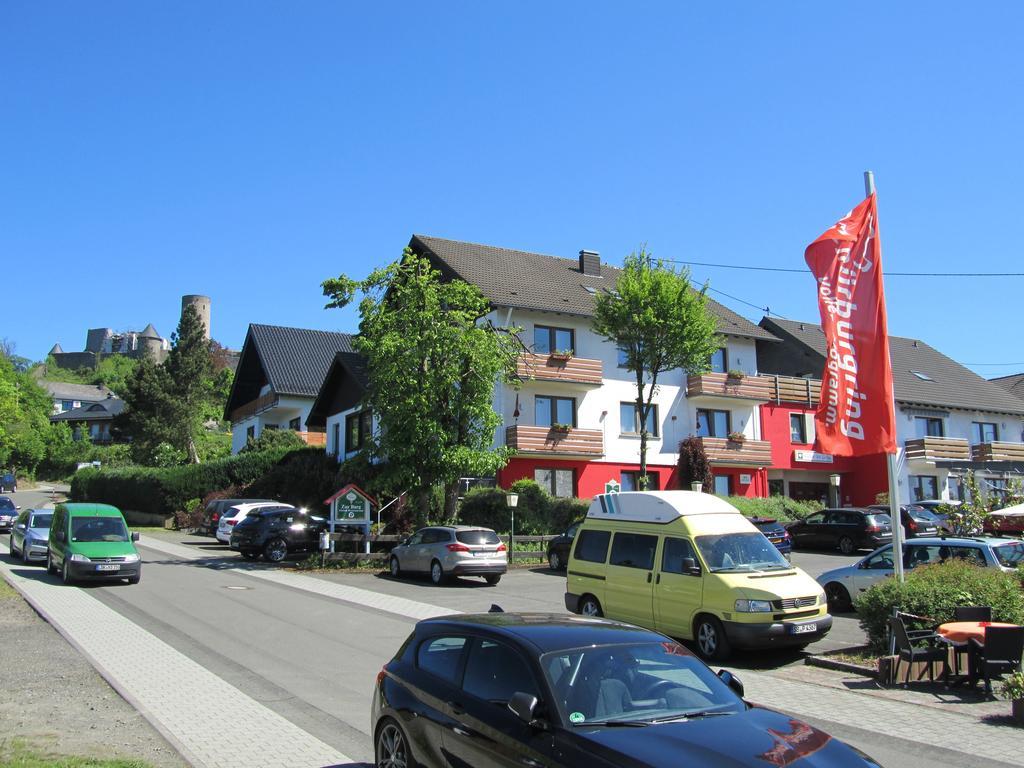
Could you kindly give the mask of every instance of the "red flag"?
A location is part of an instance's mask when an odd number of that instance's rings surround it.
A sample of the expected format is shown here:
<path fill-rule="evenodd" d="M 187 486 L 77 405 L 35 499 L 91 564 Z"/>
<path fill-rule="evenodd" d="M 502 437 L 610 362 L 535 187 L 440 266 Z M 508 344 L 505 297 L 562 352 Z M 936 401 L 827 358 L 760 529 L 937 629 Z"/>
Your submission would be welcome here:
<path fill-rule="evenodd" d="M 826 367 L 822 377 L 821 401 L 816 413 L 816 441 L 822 452 L 842 456 L 854 456 L 896 452 L 896 432 L 894 420 L 892 383 L 877 215 L 876 196 L 872 194 L 810 245 L 805 252 L 805 260 L 817 280 L 820 315 L 826 339 Z"/>

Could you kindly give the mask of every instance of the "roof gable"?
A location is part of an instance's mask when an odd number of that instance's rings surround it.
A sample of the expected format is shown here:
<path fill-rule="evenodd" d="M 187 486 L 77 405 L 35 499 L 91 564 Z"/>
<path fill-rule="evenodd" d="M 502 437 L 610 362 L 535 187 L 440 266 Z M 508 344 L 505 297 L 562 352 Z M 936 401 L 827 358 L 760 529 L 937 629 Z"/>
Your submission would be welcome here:
<path fill-rule="evenodd" d="M 338 352 L 335 357 L 314 402 L 306 421 L 307 426 L 311 428 L 324 428 L 328 417 L 354 407 L 362 397 L 368 384 L 368 375 L 365 358 L 357 352 Z"/>

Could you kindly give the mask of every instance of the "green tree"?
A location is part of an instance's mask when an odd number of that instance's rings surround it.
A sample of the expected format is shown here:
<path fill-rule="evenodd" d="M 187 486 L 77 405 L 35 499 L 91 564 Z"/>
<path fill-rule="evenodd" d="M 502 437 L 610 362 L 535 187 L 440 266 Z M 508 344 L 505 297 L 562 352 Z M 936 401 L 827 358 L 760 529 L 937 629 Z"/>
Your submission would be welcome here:
<path fill-rule="evenodd" d="M 46 455 L 46 437 L 50 426 L 49 418 L 52 408 L 52 402 L 48 395 L 23 368 L 4 351 L 0 351 L 0 466 L 11 465 L 29 474 L 33 474 Z"/>
<path fill-rule="evenodd" d="M 508 449 L 493 447 L 494 434 L 502 419 L 492 408 L 493 388 L 499 380 L 512 381 L 519 344 L 514 329 L 498 329 L 486 319 L 491 307 L 476 287 L 459 280 L 445 281 L 429 261 L 406 249 L 399 261 L 377 270 L 360 283 L 343 276 L 322 283 L 328 308 L 347 306 L 359 290 L 365 294 L 360 304 L 360 331 L 355 347 L 366 357 L 369 382 L 363 402 L 377 417 L 379 428 L 369 442 L 368 455 L 384 461 L 384 483 L 412 493 L 422 514 L 427 510 L 432 487 L 444 486 L 445 518 L 455 517 L 459 476 L 493 474 L 508 461 Z"/>
<path fill-rule="evenodd" d="M 660 261 L 653 261 L 646 250 L 627 256 L 613 291 L 596 294 L 594 331 L 618 346 L 625 354 L 625 368 L 634 373 L 636 385 L 635 407 L 639 416 L 640 442 L 640 486 L 647 487 L 647 450 L 649 434 L 647 427 L 660 374 L 679 368 L 690 375 L 708 371 L 711 355 L 721 344 L 716 331 L 716 320 L 707 307 L 706 287 L 698 291 L 691 286 L 687 268 L 677 271 Z"/>
<path fill-rule="evenodd" d="M 205 414 L 204 410 L 208 405 L 212 388 L 213 364 L 209 342 L 205 335 L 205 327 L 195 308 L 189 304 L 183 310 L 179 324 L 172 338 L 172 347 L 164 365 L 172 386 L 172 400 L 176 409 L 172 419 L 175 426 L 175 438 L 172 442 L 176 447 L 186 452 L 190 463 L 199 463 L 200 459 L 196 446 L 196 437 L 204 427 Z"/>
<path fill-rule="evenodd" d="M 125 410 L 115 420 L 115 426 L 130 435 L 133 456 L 139 464 L 153 465 L 159 446 L 172 443 L 175 435 L 174 423 L 170 420 L 177 411 L 173 401 L 172 384 L 165 368 L 146 356 L 126 380 L 122 397 L 125 402 Z"/>

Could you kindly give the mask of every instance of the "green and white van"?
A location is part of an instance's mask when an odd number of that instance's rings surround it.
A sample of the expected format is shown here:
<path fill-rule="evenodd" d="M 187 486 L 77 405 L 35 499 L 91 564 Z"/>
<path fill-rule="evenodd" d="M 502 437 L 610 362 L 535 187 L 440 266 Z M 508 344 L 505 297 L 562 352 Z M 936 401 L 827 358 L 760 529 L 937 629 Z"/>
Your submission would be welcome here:
<path fill-rule="evenodd" d="M 129 533 L 122 513 L 115 507 L 103 504 L 85 503 L 63 503 L 56 507 L 49 534 L 49 548 L 47 564 L 50 573 L 61 573 L 65 584 L 72 584 L 77 581 L 126 579 L 133 585 L 141 580 L 141 560 L 134 544 L 139 538 L 138 533 Z"/>

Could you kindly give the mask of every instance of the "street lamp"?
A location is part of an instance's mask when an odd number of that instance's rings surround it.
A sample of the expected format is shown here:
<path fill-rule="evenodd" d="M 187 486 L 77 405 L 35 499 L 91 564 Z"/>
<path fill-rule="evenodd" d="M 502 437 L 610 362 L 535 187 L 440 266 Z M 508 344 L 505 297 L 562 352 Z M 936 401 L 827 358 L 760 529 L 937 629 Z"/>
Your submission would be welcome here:
<path fill-rule="evenodd" d="M 518 503 L 519 495 L 515 493 L 508 493 L 506 496 L 506 501 L 511 513 L 511 524 L 509 544 L 509 561 L 512 562 L 512 554 L 514 547 L 514 513 Z"/>
<path fill-rule="evenodd" d="M 835 507 L 840 507 L 841 505 L 840 487 L 841 477 L 839 474 L 832 474 L 829 476 L 830 490 L 830 506 Z"/>

